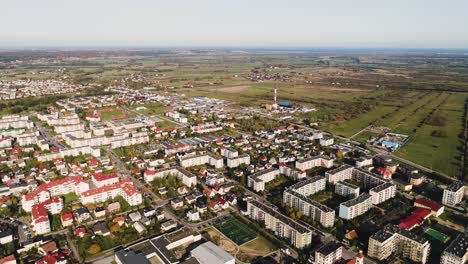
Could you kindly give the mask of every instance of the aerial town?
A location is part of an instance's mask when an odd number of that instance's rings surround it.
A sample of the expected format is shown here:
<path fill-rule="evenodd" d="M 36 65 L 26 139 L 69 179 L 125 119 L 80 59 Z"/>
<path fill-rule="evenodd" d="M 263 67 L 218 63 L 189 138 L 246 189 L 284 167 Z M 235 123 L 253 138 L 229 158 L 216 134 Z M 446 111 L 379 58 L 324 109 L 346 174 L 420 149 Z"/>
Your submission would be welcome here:
<path fill-rule="evenodd" d="M 0 264 L 468 264 L 468 0 L 394 0 L 390 1 L 304 0 L 289 1 L 273 0 L 177 0 L 79 0 L 17 0 L 1 2 L 0 29 Z"/>
<path fill-rule="evenodd" d="M 245 82 L 269 84 L 264 101 L 249 105 L 212 92 L 214 96 L 191 94 L 184 84 L 179 87 L 158 86 L 142 76 L 132 75 L 104 86 L 97 84 L 77 84 L 67 80 L 73 73 L 61 66 L 54 74 L 61 74 L 61 79 L 0 81 L 4 110 L 0 118 L 0 264 L 27 263 L 48 264 L 61 263 L 159 263 L 163 264 L 272 263 L 358 264 L 369 263 L 464 263 L 468 262 L 467 202 L 468 188 L 464 178 L 433 171 L 393 155 L 412 141 L 412 136 L 386 131 L 379 137 L 362 141 L 323 129 L 320 121 L 305 122 L 299 118 L 322 111 L 321 106 L 307 103 L 280 101 L 287 92 L 285 83 L 294 78 L 293 74 L 269 73 L 257 68 L 245 73 Z M 33 66 L 36 60 L 4 62 L 3 68 L 13 69 L 25 63 Z M 26 102 L 34 106 L 18 110 L 16 102 Z M 368 126 L 362 133 L 383 128 Z M 277 69 L 275 65 L 267 65 L 265 69 Z M 145 87 L 134 87 L 143 80 Z M 36 99 L 47 103 L 32 103 Z"/>

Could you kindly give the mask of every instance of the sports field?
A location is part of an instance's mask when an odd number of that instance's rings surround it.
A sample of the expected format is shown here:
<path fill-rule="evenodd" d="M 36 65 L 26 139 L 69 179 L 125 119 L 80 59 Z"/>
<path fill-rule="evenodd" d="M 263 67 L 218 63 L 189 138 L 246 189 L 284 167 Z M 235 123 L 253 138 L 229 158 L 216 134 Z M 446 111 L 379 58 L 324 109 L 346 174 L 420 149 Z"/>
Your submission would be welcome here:
<path fill-rule="evenodd" d="M 430 228 L 429 228 L 424 232 L 433 238 L 442 242 L 445 243 L 448 241 L 450 237 L 434 229 Z"/>
<path fill-rule="evenodd" d="M 253 230 L 244 224 L 238 221 L 233 218 L 227 218 L 215 224 L 215 227 L 220 231 L 226 236 L 238 245 L 241 245 L 256 238 L 258 234 Z"/>

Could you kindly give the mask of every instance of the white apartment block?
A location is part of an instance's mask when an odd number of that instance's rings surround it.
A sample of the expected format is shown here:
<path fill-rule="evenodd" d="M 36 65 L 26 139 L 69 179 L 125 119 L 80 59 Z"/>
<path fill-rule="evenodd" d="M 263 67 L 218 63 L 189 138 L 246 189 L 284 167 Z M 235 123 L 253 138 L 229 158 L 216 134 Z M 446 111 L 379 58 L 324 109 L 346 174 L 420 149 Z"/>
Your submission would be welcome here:
<path fill-rule="evenodd" d="M 380 261 L 382 261 L 393 255 L 397 255 L 419 263 L 426 263 L 430 253 L 430 244 L 428 240 L 413 234 L 408 231 L 400 229 L 398 226 L 388 225 L 373 235 L 369 238 L 368 255 Z"/>
<path fill-rule="evenodd" d="M 56 158 L 63 158 L 67 156 L 77 157 L 78 156 L 89 154 L 95 157 L 100 157 L 101 153 L 99 148 L 95 147 L 85 146 L 87 147 L 81 147 L 66 149 L 62 149 L 58 152 L 54 153 L 44 154 L 38 157 L 38 161 L 47 162 L 45 161 L 50 161 Z"/>
<path fill-rule="evenodd" d="M 210 153 L 199 155 L 198 155 L 187 157 L 180 158 L 180 165 L 184 168 L 206 164 L 210 165 L 216 168 L 223 168 L 224 165 L 223 158 Z"/>
<path fill-rule="evenodd" d="M 369 166 L 373 165 L 373 161 L 372 157 L 363 157 L 356 159 L 355 163 L 355 167 L 359 168 L 367 166 Z"/>
<path fill-rule="evenodd" d="M 331 168 L 333 165 L 334 160 L 330 158 L 320 155 L 321 156 L 317 156 L 296 161 L 296 167 L 297 169 L 305 171 L 311 169 L 315 167 L 318 167 Z"/>
<path fill-rule="evenodd" d="M 443 252 L 441 258 L 441 264 L 452 264 L 467 263 L 468 261 L 468 233 L 465 232 L 465 233 L 458 235 Z"/>
<path fill-rule="evenodd" d="M 336 242 L 331 242 L 329 243 L 324 245 L 318 249 L 315 253 L 315 264 L 332 264 L 336 262 L 341 259 L 343 250 L 342 246 Z"/>
<path fill-rule="evenodd" d="M 296 192 L 288 187 L 283 193 L 283 202 L 296 210 L 300 210 L 305 215 L 310 217 L 325 227 L 331 227 L 334 225 L 335 215 L 335 211 L 332 209 L 301 194 Z"/>
<path fill-rule="evenodd" d="M 6 115 L 1 117 L 0 122 L 0 130 L 12 128 L 15 129 L 24 128 L 29 129 L 33 127 L 35 127 L 34 126 L 33 122 L 29 120 L 28 116 L 12 115 Z"/>
<path fill-rule="evenodd" d="M 227 158 L 230 159 L 238 157 L 238 155 L 239 155 L 237 150 L 230 148 L 222 148 L 221 150 L 221 154 L 222 156 Z"/>
<path fill-rule="evenodd" d="M 250 162 L 250 157 L 248 154 L 244 154 L 236 157 L 231 158 L 227 158 L 227 167 L 230 168 L 234 168 L 238 167 L 242 164 L 244 164 L 249 165 L 251 161 Z"/>
<path fill-rule="evenodd" d="M 282 163 L 281 163 L 279 167 L 280 173 L 281 174 L 286 176 L 297 180 L 306 178 L 307 174 L 305 171 L 300 170 L 293 168 L 287 167 L 286 164 Z"/>
<path fill-rule="evenodd" d="M 341 196 L 351 198 L 355 198 L 359 196 L 360 192 L 360 187 L 345 181 L 341 181 L 335 184 L 335 193 Z"/>
<path fill-rule="evenodd" d="M 32 207 L 31 214 L 32 222 L 31 220 L 32 229 L 35 233 L 37 235 L 45 234 L 51 232 L 50 222 L 49 221 L 48 214 L 44 206 L 37 204 Z"/>
<path fill-rule="evenodd" d="M 27 194 L 21 196 L 21 202 L 23 210 L 27 212 L 31 212 L 32 206 L 40 203 L 44 202 L 52 197 L 63 195 L 70 193 L 74 193 L 78 195 L 85 191 L 89 190 L 89 183 L 80 176 L 74 176 L 76 177 L 71 177 L 60 180 L 51 181 L 51 182 L 43 184 L 39 186 L 33 191 Z"/>
<path fill-rule="evenodd" d="M 273 168 L 260 171 L 248 176 L 248 187 L 252 188 L 253 190 L 257 192 L 264 191 L 265 189 L 265 184 L 270 181 L 274 179 L 280 174 L 278 169 Z"/>
<path fill-rule="evenodd" d="M 78 123 L 80 124 L 75 124 L 59 126 L 60 125 L 54 126 L 54 132 L 58 133 L 59 134 L 65 133 L 73 131 L 82 131 L 85 129 L 85 125 L 82 123 Z"/>
<path fill-rule="evenodd" d="M 326 181 L 325 177 L 321 176 L 316 176 L 300 181 L 293 185 L 288 188 L 298 193 L 305 196 L 309 196 L 321 191 L 325 190 L 326 186 Z"/>
<path fill-rule="evenodd" d="M 128 202 L 130 206 L 136 206 L 142 203 L 142 197 L 141 193 L 137 191 L 135 187 L 133 186 L 133 182 L 129 180 L 124 180 L 116 184 L 102 187 L 86 191 L 81 194 L 80 199 L 83 204 L 100 203 L 107 201 L 107 200 L 117 198 L 115 197 L 120 196 Z"/>
<path fill-rule="evenodd" d="M 194 187 L 197 183 L 197 177 L 193 174 L 186 170 L 181 168 L 169 168 L 167 169 L 163 169 L 155 171 L 156 170 L 149 169 L 145 171 L 144 176 L 144 181 L 148 183 L 151 183 L 154 179 L 163 177 L 169 175 L 173 175 L 181 179 L 183 184 L 189 187 Z"/>
<path fill-rule="evenodd" d="M 312 240 L 312 231 L 305 226 L 279 213 L 277 209 L 273 208 L 255 200 L 253 200 L 248 202 L 247 207 L 248 216 L 254 220 L 258 222 L 264 223 L 266 228 L 273 231 L 275 235 L 284 238 L 288 239 L 291 244 L 298 248 L 304 248 L 310 245 Z"/>
<path fill-rule="evenodd" d="M 370 194 L 364 193 L 359 196 L 353 199 L 347 201 L 340 204 L 339 211 L 339 217 L 348 220 L 352 219 L 363 214 L 372 208 L 372 197 Z"/>
<path fill-rule="evenodd" d="M 375 205 L 379 204 L 388 200 L 396 196 L 396 185 L 390 182 L 386 183 L 382 184 L 370 189 L 369 193 L 372 197 L 372 204 Z"/>
<path fill-rule="evenodd" d="M 133 133 L 131 137 L 119 140 L 113 141 L 111 143 L 111 148 L 115 149 L 116 148 L 128 146 L 133 145 L 143 144 L 149 142 L 149 136 L 147 132 L 141 132 L 139 133 Z"/>
<path fill-rule="evenodd" d="M 324 137 L 320 139 L 319 140 L 319 144 L 322 146 L 329 146 L 334 144 L 334 139 L 330 137 Z"/>
<path fill-rule="evenodd" d="M 465 195 L 465 191 L 467 188 L 464 183 L 465 182 L 459 181 L 458 181 L 451 184 L 445 189 L 444 190 L 442 199 L 442 203 L 445 205 L 453 207 L 463 201 Z"/>
<path fill-rule="evenodd" d="M 327 179 L 327 181 L 331 184 L 335 184 L 339 182 L 347 180 L 352 179 L 353 173 L 354 168 L 352 166 L 348 165 L 344 165 L 334 169 L 326 172 L 325 175 Z"/>

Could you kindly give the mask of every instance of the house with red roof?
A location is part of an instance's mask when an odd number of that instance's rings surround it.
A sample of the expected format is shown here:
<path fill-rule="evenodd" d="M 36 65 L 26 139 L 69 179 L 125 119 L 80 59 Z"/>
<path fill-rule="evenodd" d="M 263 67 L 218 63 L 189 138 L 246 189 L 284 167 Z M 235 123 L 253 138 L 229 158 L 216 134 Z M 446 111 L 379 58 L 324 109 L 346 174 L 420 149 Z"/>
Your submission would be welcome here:
<path fill-rule="evenodd" d="M 74 235 L 82 238 L 86 233 L 86 228 L 84 227 L 77 227 L 74 231 Z"/>
<path fill-rule="evenodd" d="M 73 214 L 71 213 L 64 213 L 66 214 L 62 214 L 61 217 L 62 226 L 65 227 L 72 226 L 73 224 Z"/>
<path fill-rule="evenodd" d="M 414 205 L 415 207 L 422 208 L 430 210 L 433 216 L 437 217 L 441 215 L 444 211 L 444 206 L 439 204 L 434 201 L 423 198 L 419 198 L 415 200 Z"/>
<path fill-rule="evenodd" d="M 63 253 L 59 252 L 55 252 L 57 253 L 49 254 L 48 254 L 44 256 L 39 260 L 34 263 L 38 264 L 66 264 L 68 261 L 67 262 L 67 258 Z"/>

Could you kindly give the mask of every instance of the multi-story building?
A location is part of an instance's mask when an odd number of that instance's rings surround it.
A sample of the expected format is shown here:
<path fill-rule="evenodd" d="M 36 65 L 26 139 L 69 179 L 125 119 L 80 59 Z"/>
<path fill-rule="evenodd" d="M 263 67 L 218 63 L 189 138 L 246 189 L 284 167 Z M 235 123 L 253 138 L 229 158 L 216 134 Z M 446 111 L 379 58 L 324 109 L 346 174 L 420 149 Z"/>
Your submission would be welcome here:
<path fill-rule="evenodd" d="M 294 191 L 288 187 L 283 193 L 283 202 L 296 210 L 300 210 L 305 216 L 309 216 L 314 220 L 318 222 L 325 227 L 332 227 L 334 224 L 335 216 L 335 212 L 333 209 L 326 206 L 303 195 Z"/>
<path fill-rule="evenodd" d="M 56 198 L 49 199 L 39 204 L 43 206 L 44 206 L 47 211 L 52 214 L 59 214 L 63 209 L 63 203 L 62 198 L 58 197 L 54 197 Z"/>
<path fill-rule="evenodd" d="M 71 177 L 60 180 L 55 180 L 48 183 L 43 184 L 39 186 L 33 191 L 29 193 L 22 196 L 21 199 L 22 208 L 27 212 L 31 211 L 33 205 L 44 202 L 52 197 L 57 196 L 64 195 L 70 193 L 74 193 L 78 195 L 85 191 L 89 190 L 89 183 L 80 176 L 74 176 L 76 177 Z"/>
<path fill-rule="evenodd" d="M 359 196 L 353 199 L 347 201 L 340 204 L 339 211 L 339 217 L 349 220 L 361 215 L 368 211 L 368 210 L 372 208 L 372 197 L 370 194 L 364 193 Z"/>
<path fill-rule="evenodd" d="M 381 261 L 385 260 L 392 255 L 399 255 L 403 257 L 419 263 L 426 263 L 428 259 L 430 251 L 430 243 L 425 239 L 415 235 L 405 230 L 403 230 L 393 225 L 387 225 L 369 238 L 368 255 Z"/>
<path fill-rule="evenodd" d="M 183 184 L 189 187 L 195 186 L 197 183 L 197 178 L 195 175 L 184 169 L 176 167 L 172 168 L 170 168 L 157 170 L 147 169 L 144 174 L 144 181 L 148 183 L 151 183 L 154 179 L 163 177 L 169 175 L 173 175 L 181 179 Z"/>
<path fill-rule="evenodd" d="M 366 156 L 362 156 L 364 157 L 357 158 L 355 161 L 355 167 L 359 168 L 367 166 L 371 166 L 373 164 L 373 160 L 372 157 Z"/>
<path fill-rule="evenodd" d="M 342 181 L 352 179 L 353 172 L 354 168 L 351 166 L 346 164 L 334 169 L 326 172 L 325 174 L 327 181 L 331 184 L 335 184 Z"/>
<path fill-rule="evenodd" d="M 308 179 L 300 181 L 293 185 L 289 187 L 290 189 L 295 191 L 296 192 L 305 196 L 309 196 L 321 191 L 325 190 L 326 186 L 326 182 L 325 177 L 321 176 L 315 176 Z"/>
<path fill-rule="evenodd" d="M 118 175 L 114 173 L 108 174 L 98 173 L 96 173 L 92 175 L 91 180 L 94 184 L 95 186 L 99 188 L 100 187 L 107 186 L 115 184 L 119 182 L 119 177 Z"/>
<path fill-rule="evenodd" d="M 227 167 L 231 168 L 235 168 L 243 164 L 249 165 L 250 163 L 250 156 L 247 154 L 243 154 L 236 157 L 231 158 L 227 158 Z"/>
<path fill-rule="evenodd" d="M 296 162 L 296 167 L 297 169 L 305 171 L 311 169 L 315 167 L 319 167 L 330 168 L 333 166 L 334 160 L 328 157 L 321 155 L 317 156 L 316 156 L 309 158 L 298 160 Z"/>
<path fill-rule="evenodd" d="M 443 252 L 441 258 L 441 264 L 452 264 L 467 263 L 468 261 L 468 235 L 466 231 L 465 233 L 458 235 Z"/>
<path fill-rule="evenodd" d="M 229 159 L 235 158 L 239 155 L 237 150 L 230 148 L 221 148 L 221 155 Z"/>
<path fill-rule="evenodd" d="M 275 235 L 283 238 L 287 238 L 291 244 L 298 248 L 304 248 L 310 245 L 312 240 L 312 231 L 305 226 L 279 213 L 277 209 L 273 208 L 255 200 L 248 201 L 247 208 L 248 216 L 254 220 L 259 222 L 264 223 L 266 228 L 272 230 L 275 234 Z"/>
<path fill-rule="evenodd" d="M 347 197 L 350 198 L 355 198 L 359 196 L 360 192 L 360 187 L 346 181 L 340 181 L 335 184 L 335 193 L 341 196 Z"/>
<path fill-rule="evenodd" d="M 263 170 L 248 176 L 248 187 L 252 188 L 253 190 L 257 192 L 264 191 L 265 189 L 265 184 L 270 181 L 274 179 L 280 174 L 278 169 L 273 168 L 269 169 Z"/>
<path fill-rule="evenodd" d="M 389 182 L 381 176 L 361 169 L 354 168 L 352 172 L 352 178 L 367 187 L 373 187 Z"/>
<path fill-rule="evenodd" d="M 32 220 L 31 222 L 32 228 L 36 235 L 46 234 L 47 233 L 51 232 L 51 229 L 48 214 L 46 208 L 41 204 L 36 204 L 32 206 L 31 212 L 31 216 Z"/>
<path fill-rule="evenodd" d="M 343 248 L 339 243 L 335 242 L 331 242 L 324 245 L 318 249 L 315 253 L 315 264 L 332 264 L 336 262 L 341 259 L 342 255 Z"/>
<path fill-rule="evenodd" d="M 451 206 L 455 206 L 463 200 L 465 193 L 465 187 L 466 189 L 465 183 L 461 181 L 456 181 L 458 182 L 454 182 L 451 184 L 444 190 L 443 195 L 442 202 L 444 205 Z"/>
<path fill-rule="evenodd" d="M 371 189 L 370 189 L 369 193 L 372 197 L 372 204 L 376 205 L 386 201 L 394 197 L 395 197 L 396 191 L 396 185 L 390 182 L 385 182 L 387 183 L 381 184 L 379 185 Z"/>
<path fill-rule="evenodd" d="M 199 155 L 198 155 L 187 157 L 180 158 L 180 165 L 184 168 L 188 167 L 201 165 L 206 164 L 208 164 L 215 167 L 216 168 L 220 168 L 224 167 L 223 158 L 210 153 L 207 154 Z"/>
<path fill-rule="evenodd" d="M 130 206 L 134 206 L 138 205 L 142 203 L 142 196 L 140 192 L 133 186 L 133 182 L 129 180 L 124 180 L 116 184 L 102 187 L 86 191 L 81 194 L 80 199 L 83 204 L 98 203 L 104 202 L 107 200 L 117 198 L 115 197 L 120 196 L 129 203 Z"/>

